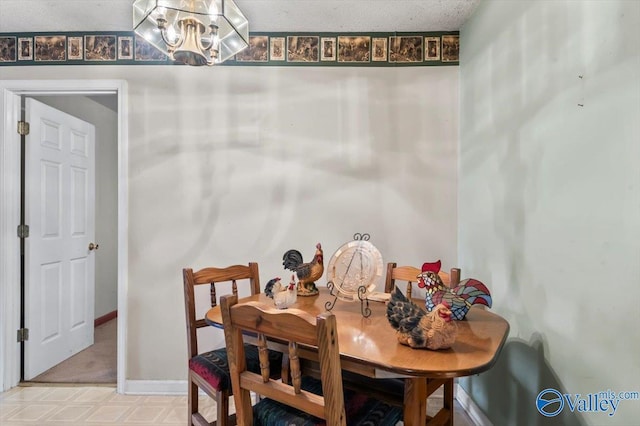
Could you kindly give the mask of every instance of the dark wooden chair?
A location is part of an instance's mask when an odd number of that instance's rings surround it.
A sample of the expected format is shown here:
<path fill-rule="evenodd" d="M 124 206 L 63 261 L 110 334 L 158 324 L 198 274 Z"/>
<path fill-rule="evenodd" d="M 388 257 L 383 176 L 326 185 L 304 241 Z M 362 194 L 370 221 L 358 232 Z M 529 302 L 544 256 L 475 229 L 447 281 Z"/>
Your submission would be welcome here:
<path fill-rule="evenodd" d="M 434 424 L 438 424 L 453 425 L 453 414 L 454 406 L 453 402 L 454 392 L 454 384 L 453 379 L 427 379 L 427 396 L 431 395 L 442 386 L 443 388 L 443 406 L 432 419 Z M 411 298 L 413 284 L 418 282 L 417 276 L 422 272 L 421 269 L 411 266 L 397 266 L 396 263 L 392 262 L 387 264 L 387 271 L 385 283 L 385 292 L 389 293 L 393 291 L 398 282 L 406 283 L 405 289 L 405 293 L 408 298 Z M 438 274 L 446 286 L 453 287 L 460 282 L 460 269 L 456 268 L 452 268 L 449 274 L 441 270 Z M 392 381 L 397 379 L 389 379 Z"/>
<path fill-rule="evenodd" d="M 257 425 L 282 426 L 294 424 L 298 426 L 313 425 L 328 425 L 332 426 L 354 424 L 395 425 L 402 417 L 401 409 L 344 388 L 338 342 L 335 316 L 327 311 L 315 317 L 295 308 L 283 310 L 257 302 L 237 303 L 237 296 L 228 295 L 221 298 L 221 309 L 235 401 L 238 425 L 249 426 Z M 290 383 L 273 380 L 270 376 L 270 363 L 267 357 L 267 339 L 277 342 L 288 349 L 291 377 Z M 321 380 L 302 374 L 299 346 L 317 346 Z M 263 368 L 260 374 L 249 371 L 244 342 L 245 335 L 257 338 Z M 265 397 L 252 407 L 250 391 Z"/>
<path fill-rule="evenodd" d="M 203 285 L 209 285 L 210 307 L 217 306 L 219 298 L 218 292 L 224 290 L 228 293 L 238 296 L 238 287 L 247 289 L 250 294 L 257 294 L 260 290 L 259 272 L 258 264 L 253 262 L 246 265 L 236 265 L 222 268 L 212 267 L 205 268 L 195 272 L 190 268 L 183 269 L 183 274 L 187 335 L 188 359 L 188 425 L 230 425 L 235 424 L 235 415 L 229 415 L 229 398 L 232 392 L 227 353 L 225 347 L 205 352 L 198 345 L 198 329 L 208 326 L 204 319 L 204 311 L 200 317 L 196 317 L 196 287 Z M 216 402 L 217 410 L 216 422 L 209 423 L 199 411 L 198 402 L 198 389 L 201 389 Z M 258 352 L 256 346 L 248 345 L 246 351 L 250 360 L 249 366 L 252 371 L 260 371 Z M 269 356 L 274 363 L 281 362 L 282 356 L 279 352 L 269 352 Z M 281 373 L 274 370 L 274 374 Z"/>

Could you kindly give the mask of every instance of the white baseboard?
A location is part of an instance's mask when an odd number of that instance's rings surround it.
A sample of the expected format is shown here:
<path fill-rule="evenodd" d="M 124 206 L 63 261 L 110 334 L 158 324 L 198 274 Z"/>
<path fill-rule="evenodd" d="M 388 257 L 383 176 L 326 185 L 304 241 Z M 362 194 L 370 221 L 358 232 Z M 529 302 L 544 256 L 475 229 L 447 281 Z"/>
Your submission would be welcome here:
<path fill-rule="evenodd" d="M 461 407 L 465 410 L 467 414 L 477 426 L 493 426 L 492 422 L 490 421 L 482 411 L 474 402 L 471 398 L 466 392 L 463 387 L 458 384 L 456 384 L 454 389 L 455 393 L 455 399 L 460 403 Z"/>
<path fill-rule="evenodd" d="M 126 380 L 124 388 L 124 394 L 129 395 L 156 395 L 187 396 L 188 384 L 186 380 Z M 232 413 L 235 412 L 234 400 L 230 397 L 230 409 Z M 251 398 L 254 405 L 257 401 L 257 396 L 251 391 Z M 199 395 L 202 396 L 207 396 L 200 388 Z"/>
<path fill-rule="evenodd" d="M 187 395 L 187 380 L 125 380 L 124 394 L 133 395 Z"/>

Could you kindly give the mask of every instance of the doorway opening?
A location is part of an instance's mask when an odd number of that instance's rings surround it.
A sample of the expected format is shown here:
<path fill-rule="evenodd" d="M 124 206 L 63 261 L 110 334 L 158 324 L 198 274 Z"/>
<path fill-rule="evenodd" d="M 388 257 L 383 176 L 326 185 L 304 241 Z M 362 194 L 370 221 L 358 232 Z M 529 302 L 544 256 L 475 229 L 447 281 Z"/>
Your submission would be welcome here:
<path fill-rule="evenodd" d="M 117 128 L 117 96 L 112 94 L 89 96 L 65 95 L 22 96 L 23 121 L 29 122 L 30 133 L 23 136 L 22 153 L 22 224 L 30 226 L 30 237 L 22 239 L 21 258 L 23 276 L 21 294 L 22 304 L 21 329 L 28 329 L 30 340 L 21 343 L 21 382 L 116 384 L 117 375 L 117 238 L 113 230 L 117 229 Z M 68 194 L 61 203 L 42 203 L 40 199 L 48 199 L 52 190 L 57 193 L 58 173 L 51 175 L 40 171 L 57 164 Z M 42 237 L 51 233 L 60 226 L 63 233 L 54 232 L 54 238 Z M 46 299 L 59 298 L 56 303 L 44 299 L 39 293 L 48 294 Z M 51 217 L 60 216 L 59 220 L 51 222 Z M 50 270 L 61 272 L 51 277 Z M 68 278 L 57 281 L 66 272 Z M 50 204 L 59 207 L 52 212 Z M 47 252 L 47 246 L 58 248 Z M 36 326 L 40 323 L 57 325 Z"/>
<path fill-rule="evenodd" d="M 115 163 L 113 173 L 117 182 L 113 187 L 115 203 L 110 202 L 117 229 L 112 243 L 116 247 L 111 264 L 116 265 L 110 272 L 117 285 L 110 291 L 115 294 L 115 310 L 113 299 L 108 304 L 96 310 L 96 320 L 107 321 L 117 312 L 116 384 L 118 393 L 124 393 L 125 381 L 126 306 L 127 260 L 127 163 L 127 103 L 126 82 L 114 80 L 61 81 L 0 81 L 0 110 L 4 119 L 0 124 L 0 187 L 3 193 L 3 203 L 0 209 L 0 233 L 4 255 L 0 261 L 0 297 L 2 326 L 0 326 L 0 377 L 2 381 L 2 390 L 6 390 L 20 383 L 22 366 L 20 344 L 16 342 L 16 331 L 21 328 L 20 289 L 20 240 L 16 232 L 20 223 L 20 136 L 16 131 L 16 126 L 22 114 L 21 104 L 24 97 L 57 100 L 68 98 L 74 101 L 87 99 L 102 105 L 109 104 L 117 116 L 115 128 Z M 110 233 L 114 234 L 115 229 L 111 226 Z"/>

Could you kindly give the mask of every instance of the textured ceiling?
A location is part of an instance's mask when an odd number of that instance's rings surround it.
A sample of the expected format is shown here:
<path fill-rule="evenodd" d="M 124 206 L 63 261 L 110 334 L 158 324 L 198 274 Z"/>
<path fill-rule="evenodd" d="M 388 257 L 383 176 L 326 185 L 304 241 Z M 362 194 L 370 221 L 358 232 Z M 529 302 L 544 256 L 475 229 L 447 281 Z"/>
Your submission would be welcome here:
<path fill-rule="evenodd" d="M 454 31 L 459 30 L 475 9 L 480 0 L 294 0 L 235 0 L 238 6 L 248 18 L 251 32 L 293 32 L 297 31 L 328 32 Z M 97 30 L 128 31 L 132 29 L 132 0 L 0 0 L 0 32 L 89 31 Z"/>

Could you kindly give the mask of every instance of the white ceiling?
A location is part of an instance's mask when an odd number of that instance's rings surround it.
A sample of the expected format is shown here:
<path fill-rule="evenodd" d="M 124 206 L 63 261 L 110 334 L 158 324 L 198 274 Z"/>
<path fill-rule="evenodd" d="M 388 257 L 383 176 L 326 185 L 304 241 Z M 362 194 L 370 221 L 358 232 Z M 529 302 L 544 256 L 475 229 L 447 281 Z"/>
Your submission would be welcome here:
<path fill-rule="evenodd" d="M 481 0 L 235 0 L 238 6 L 248 18 L 251 32 L 292 32 L 299 31 L 322 32 L 369 32 L 450 31 L 459 30 L 475 9 Z M 59 31 L 132 31 L 132 0 L 0 0 L 0 33 Z"/>

